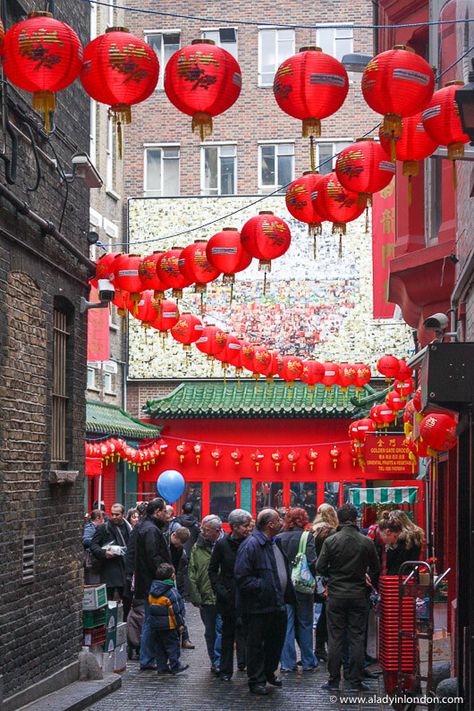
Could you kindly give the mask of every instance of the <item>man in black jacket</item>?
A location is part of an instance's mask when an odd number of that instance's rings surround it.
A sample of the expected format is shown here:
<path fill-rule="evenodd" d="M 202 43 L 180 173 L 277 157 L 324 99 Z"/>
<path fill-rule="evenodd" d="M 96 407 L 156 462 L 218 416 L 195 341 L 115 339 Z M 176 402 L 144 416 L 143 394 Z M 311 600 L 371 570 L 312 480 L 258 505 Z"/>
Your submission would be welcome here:
<path fill-rule="evenodd" d="M 156 498 L 148 503 L 145 518 L 135 526 L 131 542 L 127 564 L 127 570 L 133 565 L 135 585 L 134 590 L 135 599 L 142 600 L 146 599 L 158 565 L 165 562 L 172 563 L 169 549 L 162 531 L 166 523 L 167 513 L 165 503 L 162 498 Z M 155 668 L 155 650 L 152 636 L 149 626 L 149 620 L 145 619 L 141 634 L 140 655 L 140 669 L 146 669 Z"/>
<path fill-rule="evenodd" d="M 218 540 L 213 549 L 209 566 L 209 578 L 216 597 L 217 612 L 221 614 L 222 620 L 222 643 L 220 667 L 220 678 L 225 681 L 230 681 L 233 673 L 233 660 L 234 642 L 236 643 L 238 667 L 242 671 L 245 667 L 245 643 L 241 618 L 237 617 L 236 606 L 236 589 L 234 573 L 235 561 L 239 547 L 245 538 L 249 535 L 252 520 L 250 514 L 242 509 L 236 509 L 229 514 L 228 521 L 231 528 L 231 533 Z"/>
<path fill-rule="evenodd" d="M 188 529 L 190 533 L 190 537 L 185 546 L 185 551 L 189 559 L 190 552 L 200 533 L 200 526 L 198 521 L 193 514 L 194 509 L 194 505 L 192 501 L 188 501 L 183 504 L 182 508 L 183 514 L 175 518 L 172 523 L 170 528 L 171 532 L 180 526 Z"/>
<path fill-rule="evenodd" d="M 350 650 L 349 680 L 353 692 L 369 690 L 362 680 L 365 651 L 365 635 L 368 610 L 367 587 L 366 577 L 368 571 L 373 580 L 378 575 L 380 566 L 374 542 L 360 533 L 356 524 L 357 516 L 357 508 L 347 503 L 337 511 L 339 526 L 336 533 L 325 540 L 316 564 L 316 572 L 328 580 L 327 622 L 328 632 L 328 661 L 329 681 L 321 687 L 333 691 L 339 689 L 341 664 L 344 644 L 347 634 Z"/>
<path fill-rule="evenodd" d="M 90 543 L 90 551 L 96 559 L 101 562 L 100 578 L 102 583 L 106 584 L 108 600 L 120 601 L 124 598 L 125 578 L 125 558 L 131 527 L 124 517 L 124 507 L 119 503 L 114 503 L 111 508 L 110 519 L 104 524 L 97 526 Z"/>

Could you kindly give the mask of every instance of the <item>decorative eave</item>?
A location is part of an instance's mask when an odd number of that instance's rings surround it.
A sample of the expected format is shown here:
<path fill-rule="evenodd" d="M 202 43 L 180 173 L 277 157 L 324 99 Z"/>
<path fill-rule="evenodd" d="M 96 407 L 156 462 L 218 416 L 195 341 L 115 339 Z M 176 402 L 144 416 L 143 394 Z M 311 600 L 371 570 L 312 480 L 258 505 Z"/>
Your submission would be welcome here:
<path fill-rule="evenodd" d="M 92 401 L 86 401 L 86 439 L 88 435 L 108 435 L 137 440 L 146 439 L 153 439 L 159 437 L 161 428 L 144 422 L 131 416 L 122 409 L 115 405 Z"/>

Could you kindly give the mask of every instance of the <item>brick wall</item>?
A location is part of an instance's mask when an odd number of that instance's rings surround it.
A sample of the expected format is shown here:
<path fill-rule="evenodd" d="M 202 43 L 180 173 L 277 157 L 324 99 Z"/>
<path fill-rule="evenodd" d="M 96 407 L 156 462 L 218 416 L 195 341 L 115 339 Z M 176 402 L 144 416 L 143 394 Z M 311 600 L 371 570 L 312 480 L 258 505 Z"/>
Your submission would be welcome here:
<path fill-rule="evenodd" d="M 2 198 L 0 202 L 0 380 L 0 438 L 2 450 L 0 469 L 0 646 L 2 653 L 3 694 L 6 699 L 69 667 L 77 660 L 81 639 L 83 489 L 84 448 L 82 440 L 85 420 L 86 336 L 84 316 L 79 314 L 79 296 L 87 296 L 87 268 L 69 250 L 47 235 Z M 86 257 L 89 202 L 88 190 L 80 180 L 70 184 L 68 199 L 64 206 L 66 186 L 61 182 L 53 160 L 53 148 L 65 172 L 71 172 L 71 156 L 77 151 L 88 151 L 88 100 L 78 82 L 58 96 L 57 128 L 48 140 L 40 128 L 40 117 L 30 109 L 30 97 L 8 88 L 10 120 L 18 127 L 18 171 L 15 183 L 7 187 L 41 216 L 58 227 L 65 207 L 61 231 Z M 81 472 L 79 478 L 71 486 L 50 485 L 51 455 L 53 350 L 53 305 L 67 308 L 69 333 L 67 373 L 68 412 L 67 417 L 67 469 Z M 85 43 L 88 31 L 88 5 L 70 0 L 56 1 L 56 16 L 72 25 Z M 35 579 L 27 584 L 22 581 L 23 536 L 35 535 Z M 13 1 L 8 3 L 7 28 L 38 3 Z M 25 122 L 31 126 L 38 152 L 41 174 L 37 191 L 28 191 L 36 179 L 36 165 Z M 0 163 L 1 183 L 6 185 L 4 163 Z M 15 708 L 21 701 L 6 701 L 5 709 Z M 10 156 L 13 148 L 9 140 L 6 154 Z"/>
<path fill-rule="evenodd" d="M 180 384 L 179 381 L 153 380 L 148 381 L 136 380 L 128 381 L 127 392 L 127 411 L 134 417 L 144 417 L 143 409 L 146 404 L 147 400 L 164 397 L 170 393 Z"/>

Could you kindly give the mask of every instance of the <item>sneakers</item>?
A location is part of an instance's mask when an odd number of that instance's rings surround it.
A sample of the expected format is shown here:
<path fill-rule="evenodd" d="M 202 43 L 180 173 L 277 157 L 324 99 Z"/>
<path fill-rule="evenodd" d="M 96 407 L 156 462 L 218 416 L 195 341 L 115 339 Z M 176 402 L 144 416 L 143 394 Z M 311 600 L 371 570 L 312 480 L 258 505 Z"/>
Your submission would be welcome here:
<path fill-rule="evenodd" d="M 267 683 L 278 688 L 282 688 L 283 684 L 282 680 L 278 677 L 274 675 L 271 678 L 267 679 Z"/>
<path fill-rule="evenodd" d="M 218 667 L 212 666 L 211 665 L 211 670 L 210 668 L 211 673 L 217 675 L 218 677 L 220 673 L 220 669 Z"/>
<path fill-rule="evenodd" d="M 175 675 L 180 674 L 189 668 L 189 666 L 188 664 L 182 665 L 181 664 L 175 669 L 171 670 L 170 674 Z"/>

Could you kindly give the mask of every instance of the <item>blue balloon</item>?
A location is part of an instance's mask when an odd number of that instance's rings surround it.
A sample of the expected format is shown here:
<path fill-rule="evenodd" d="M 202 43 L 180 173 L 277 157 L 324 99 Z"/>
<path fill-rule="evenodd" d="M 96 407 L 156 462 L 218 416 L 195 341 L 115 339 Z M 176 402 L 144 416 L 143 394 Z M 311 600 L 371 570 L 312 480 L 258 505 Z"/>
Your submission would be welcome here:
<path fill-rule="evenodd" d="M 158 494 L 170 504 L 172 504 L 177 500 L 178 500 L 185 490 L 185 481 L 181 473 L 175 470 L 166 470 L 160 474 L 157 480 L 157 488 Z"/>

